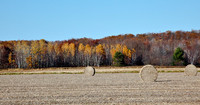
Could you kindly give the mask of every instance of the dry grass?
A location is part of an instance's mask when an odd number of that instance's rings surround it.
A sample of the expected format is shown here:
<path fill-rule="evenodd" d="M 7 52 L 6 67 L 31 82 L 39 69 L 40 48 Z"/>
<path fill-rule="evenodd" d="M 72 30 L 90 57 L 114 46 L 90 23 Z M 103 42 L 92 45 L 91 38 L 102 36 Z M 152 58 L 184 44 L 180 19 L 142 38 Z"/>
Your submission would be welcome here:
<path fill-rule="evenodd" d="M 61 67 L 59 68 L 50 68 L 34 69 L 1 69 L 0 71 L 0 75 L 7 75 L 28 74 L 80 74 L 84 72 L 85 67 Z M 95 67 L 96 73 L 138 73 L 142 67 L 143 66 L 129 66 L 125 67 Z M 160 72 L 166 73 L 177 72 L 184 72 L 185 68 L 186 67 L 181 67 L 171 66 L 167 67 L 161 66 L 155 66 L 159 73 Z M 200 68 L 197 68 L 198 71 L 200 71 Z"/>

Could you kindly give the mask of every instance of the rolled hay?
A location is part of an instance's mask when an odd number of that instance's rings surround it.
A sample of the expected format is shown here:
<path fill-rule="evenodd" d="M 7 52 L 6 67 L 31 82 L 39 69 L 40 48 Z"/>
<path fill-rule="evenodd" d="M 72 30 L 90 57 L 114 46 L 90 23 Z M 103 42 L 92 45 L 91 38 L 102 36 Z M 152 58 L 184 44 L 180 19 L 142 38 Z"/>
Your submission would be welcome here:
<path fill-rule="evenodd" d="M 87 66 L 84 70 L 84 74 L 90 76 L 94 76 L 95 74 L 95 68 L 91 67 L 92 66 Z"/>
<path fill-rule="evenodd" d="M 141 78 L 144 82 L 152 82 L 156 81 L 157 77 L 158 77 L 158 73 L 157 70 L 154 66 L 150 65 L 146 65 L 142 67 L 139 74 Z"/>
<path fill-rule="evenodd" d="M 187 76 L 196 76 L 197 74 L 197 69 L 195 65 L 191 64 L 190 64 L 185 67 L 185 71 L 184 71 Z"/>

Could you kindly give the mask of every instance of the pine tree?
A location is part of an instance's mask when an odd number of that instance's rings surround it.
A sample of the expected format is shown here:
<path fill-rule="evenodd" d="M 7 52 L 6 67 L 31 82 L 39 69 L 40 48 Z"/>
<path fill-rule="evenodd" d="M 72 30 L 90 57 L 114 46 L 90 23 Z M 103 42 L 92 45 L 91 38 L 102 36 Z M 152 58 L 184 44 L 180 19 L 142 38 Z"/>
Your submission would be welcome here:
<path fill-rule="evenodd" d="M 115 67 L 116 66 L 124 66 L 124 57 L 123 53 L 119 52 L 116 52 L 113 59 Z"/>
<path fill-rule="evenodd" d="M 175 49 L 173 56 L 173 63 L 171 64 L 176 65 L 180 65 L 178 66 L 183 65 L 184 65 L 184 56 L 183 58 L 184 54 L 184 51 L 179 47 Z"/>

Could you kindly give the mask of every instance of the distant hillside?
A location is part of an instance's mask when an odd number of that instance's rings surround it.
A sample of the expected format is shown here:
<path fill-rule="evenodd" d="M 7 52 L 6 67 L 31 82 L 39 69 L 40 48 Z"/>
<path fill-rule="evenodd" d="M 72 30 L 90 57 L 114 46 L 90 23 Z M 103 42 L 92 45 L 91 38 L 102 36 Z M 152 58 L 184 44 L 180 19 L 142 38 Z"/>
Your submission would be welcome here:
<path fill-rule="evenodd" d="M 0 68 L 33 68 L 56 67 L 64 67 L 85 66 L 89 65 L 94 66 L 109 66 L 114 64 L 113 59 L 116 52 L 121 52 L 124 56 L 124 64 L 129 66 L 134 65 L 152 64 L 153 65 L 162 65 L 167 66 L 172 65 L 173 59 L 173 54 L 175 49 L 179 47 L 184 50 L 184 64 L 191 63 L 198 65 L 200 62 L 199 58 L 200 56 L 200 30 L 196 31 L 192 31 L 188 32 L 182 31 L 178 31 L 174 32 L 168 31 L 161 33 L 152 33 L 133 35 L 134 34 L 129 34 L 114 36 L 110 36 L 100 39 L 92 39 L 86 38 L 65 40 L 61 41 L 56 41 L 50 42 L 43 39 L 39 40 L 33 40 L 29 41 L 25 40 L 11 41 L 0 41 Z M 183 63 L 177 63 L 177 65 L 183 65 Z"/>

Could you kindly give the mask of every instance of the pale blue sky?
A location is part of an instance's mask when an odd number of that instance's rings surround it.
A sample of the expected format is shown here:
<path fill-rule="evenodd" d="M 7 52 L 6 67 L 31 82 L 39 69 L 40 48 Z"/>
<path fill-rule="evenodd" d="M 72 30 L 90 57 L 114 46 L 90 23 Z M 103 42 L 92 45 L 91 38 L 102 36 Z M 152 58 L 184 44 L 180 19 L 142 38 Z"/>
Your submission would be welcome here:
<path fill-rule="evenodd" d="M 131 33 L 135 35 L 137 34 L 153 32 L 164 32 L 168 30 L 174 31 L 179 30 L 187 31 L 196 30 L 200 30 L 200 0 L 0 0 L 0 40 L 32 40 L 45 39 L 49 41 L 62 40 L 67 40 L 73 38 L 82 38 L 84 37 L 96 39 L 102 38 L 107 36 L 123 34 Z"/>

